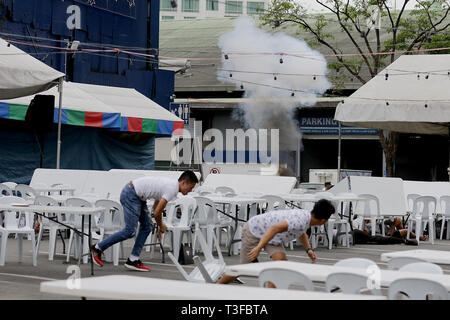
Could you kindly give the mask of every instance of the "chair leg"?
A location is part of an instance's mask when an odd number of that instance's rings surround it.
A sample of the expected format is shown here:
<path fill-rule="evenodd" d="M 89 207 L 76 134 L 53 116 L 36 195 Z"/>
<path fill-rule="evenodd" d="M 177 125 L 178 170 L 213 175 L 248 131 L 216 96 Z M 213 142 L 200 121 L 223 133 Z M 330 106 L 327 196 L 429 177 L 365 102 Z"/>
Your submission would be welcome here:
<path fill-rule="evenodd" d="M 34 234 L 31 234 L 32 252 L 32 260 L 33 266 L 37 266 L 37 255 L 36 240 Z"/>
<path fill-rule="evenodd" d="M 371 218 L 371 235 L 374 236 L 375 236 L 376 230 L 376 223 L 375 218 Z"/>
<path fill-rule="evenodd" d="M 117 243 L 115 244 L 114 244 L 112 249 L 113 253 L 113 264 L 114 266 L 118 266 L 119 262 L 119 257 L 120 245 L 121 244 Z"/>
<path fill-rule="evenodd" d="M 18 261 L 21 262 L 22 262 L 23 248 L 23 235 L 21 234 L 16 234 L 18 239 Z"/>
<path fill-rule="evenodd" d="M 173 249 L 173 256 L 174 256 L 177 261 L 179 257 L 180 244 L 181 240 L 180 235 L 181 237 L 181 235 L 179 231 L 173 231 L 172 233 L 173 237 L 173 241 L 172 245 Z"/>
<path fill-rule="evenodd" d="M 49 231 L 49 258 L 48 256 L 49 261 L 53 261 L 54 259 L 54 255 L 56 247 L 57 229 L 52 227 L 51 227 Z"/>
<path fill-rule="evenodd" d="M 0 266 L 4 266 L 5 265 L 6 253 L 7 244 L 8 236 L 9 235 L 7 232 L 3 232 L 1 236 L 1 241 L 0 258 Z"/>
<path fill-rule="evenodd" d="M 330 250 L 332 249 L 333 241 L 333 235 L 334 223 L 329 221 L 328 224 L 327 228 L 328 238 L 328 249 Z"/>
<path fill-rule="evenodd" d="M 72 231 L 71 230 L 70 234 L 68 246 L 66 260 L 66 262 L 69 262 L 70 258 L 70 256 L 72 249 L 74 234 L 76 234 Z"/>
<path fill-rule="evenodd" d="M 440 236 L 440 240 L 444 239 L 443 238 L 443 233 L 446 220 L 445 218 L 442 218 L 441 229 Z M 448 226 L 448 223 L 447 224 Z"/>

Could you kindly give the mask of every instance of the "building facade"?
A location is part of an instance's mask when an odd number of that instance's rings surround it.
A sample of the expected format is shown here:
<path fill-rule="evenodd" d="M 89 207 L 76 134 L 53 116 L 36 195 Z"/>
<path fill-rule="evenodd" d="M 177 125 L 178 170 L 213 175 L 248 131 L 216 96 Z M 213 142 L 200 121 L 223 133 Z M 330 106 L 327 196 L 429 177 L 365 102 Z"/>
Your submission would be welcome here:
<path fill-rule="evenodd" d="M 212 18 L 235 17 L 245 15 L 259 15 L 265 10 L 267 10 L 270 0 L 239 1 L 217 0 L 160 0 L 160 16 L 161 20 L 171 20 L 194 19 Z"/>

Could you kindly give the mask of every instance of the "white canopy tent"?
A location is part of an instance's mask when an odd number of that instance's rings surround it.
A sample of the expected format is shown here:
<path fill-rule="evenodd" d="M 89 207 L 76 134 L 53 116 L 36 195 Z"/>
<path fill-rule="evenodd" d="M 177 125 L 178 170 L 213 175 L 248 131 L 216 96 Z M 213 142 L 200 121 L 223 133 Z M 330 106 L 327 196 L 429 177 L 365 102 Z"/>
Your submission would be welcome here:
<path fill-rule="evenodd" d="M 404 55 L 399 58 L 338 105 L 335 114 L 335 119 L 346 125 L 353 125 L 362 127 L 409 133 L 449 135 L 448 125 L 450 121 L 450 64 L 450 55 L 442 54 L 440 55 Z"/>
<path fill-rule="evenodd" d="M 59 83 L 58 79 L 64 78 L 64 74 L 54 69 L 4 40 L 0 38 L 0 99 L 8 99 L 35 94 L 55 86 Z"/>

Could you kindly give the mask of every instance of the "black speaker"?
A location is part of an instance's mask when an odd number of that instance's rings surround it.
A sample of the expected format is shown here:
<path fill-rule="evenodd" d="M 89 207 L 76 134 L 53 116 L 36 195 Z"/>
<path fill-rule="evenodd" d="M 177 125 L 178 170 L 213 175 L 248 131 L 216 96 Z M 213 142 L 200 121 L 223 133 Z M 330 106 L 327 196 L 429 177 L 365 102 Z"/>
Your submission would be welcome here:
<path fill-rule="evenodd" d="M 55 98 L 53 95 L 35 95 L 28 108 L 25 119 L 28 127 L 37 133 L 41 133 L 48 132 L 52 130 L 54 116 L 54 112 Z"/>

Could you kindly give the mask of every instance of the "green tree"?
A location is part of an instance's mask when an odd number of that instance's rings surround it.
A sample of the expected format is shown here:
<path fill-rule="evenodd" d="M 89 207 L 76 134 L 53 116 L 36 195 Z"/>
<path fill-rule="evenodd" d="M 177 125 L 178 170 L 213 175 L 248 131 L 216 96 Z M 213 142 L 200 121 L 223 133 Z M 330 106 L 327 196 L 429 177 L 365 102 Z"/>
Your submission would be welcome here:
<path fill-rule="evenodd" d="M 445 53 L 450 52 L 438 49 L 450 47 L 450 35 L 446 32 L 450 25 L 449 13 L 450 7 L 449 0 L 441 0 L 417 1 L 413 10 L 406 11 L 407 4 L 412 0 L 400 0 L 398 9 L 391 7 L 392 2 L 379 0 L 314 0 L 324 9 L 325 13 L 311 15 L 299 0 L 273 0 L 268 9 L 261 17 L 262 24 L 272 26 L 276 28 L 292 24 L 300 28 L 300 34 L 311 36 L 309 43 L 314 46 L 318 46 L 333 54 L 335 60 L 329 61 L 328 67 L 341 75 L 341 70 L 345 70 L 347 74 L 342 77 L 359 80 L 362 85 L 378 74 L 383 67 L 392 62 L 401 54 L 408 54 L 415 50 L 434 49 L 430 53 Z M 386 157 L 386 176 L 394 176 L 395 160 L 398 144 L 398 133 L 379 130 L 380 141 Z M 343 80 L 338 75 L 332 80 L 337 88 Z M 335 40 L 338 33 L 340 37 L 345 34 L 346 43 Z M 351 50 L 347 47 L 350 42 Z M 356 52 L 356 55 L 348 55 Z"/>

